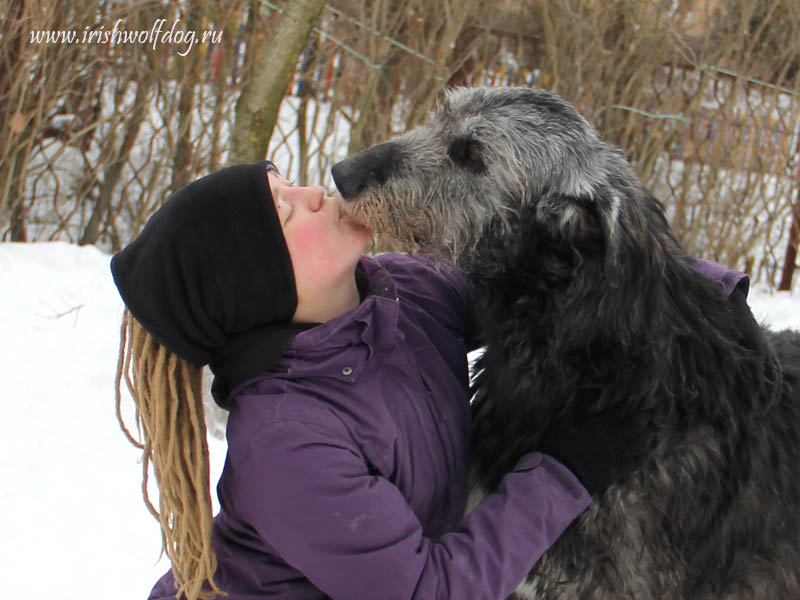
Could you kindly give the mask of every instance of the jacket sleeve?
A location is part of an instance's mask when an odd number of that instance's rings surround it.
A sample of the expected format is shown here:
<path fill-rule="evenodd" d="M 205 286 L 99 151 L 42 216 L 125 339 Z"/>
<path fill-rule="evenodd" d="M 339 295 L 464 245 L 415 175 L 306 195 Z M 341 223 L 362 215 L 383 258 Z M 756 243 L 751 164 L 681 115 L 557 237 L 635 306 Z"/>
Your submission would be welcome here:
<path fill-rule="evenodd" d="M 335 600 L 371 597 L 401 600 L 462 598 L 494 600 L 507 597 L 551 544 L 590 503 L 590 496 L 569 472 L 547 456 L 532 453 L 523 458 L 516 470 L 506 476 L 497 492 L 486 497 L 454 530 L 435 540 L 424 537 L 421 525 L 400 491 L 386 479 L 371 473 L 361 454 L 343 433 L 295 421 L 278 421 L 265 426 L 251 440 L 250 447 L 239 468 L 242 481 L 247 481 L 247 490 L 239 494 L 244 514 L 261 536 L 292 566 L 302 572 L 316 587 Z"/>
<path fill-rule="evenodd" d="M 746 299 L 749 289 L 749 277 L 745 274 L 735 270 L 730 269 L 718 263 L 705 259 L 693 257 L 687 257 L 687 261 L 690 267 L 697 273 L 717 283 L 729 297 L 733 295 L 734 291 L 742 292 Z"/>

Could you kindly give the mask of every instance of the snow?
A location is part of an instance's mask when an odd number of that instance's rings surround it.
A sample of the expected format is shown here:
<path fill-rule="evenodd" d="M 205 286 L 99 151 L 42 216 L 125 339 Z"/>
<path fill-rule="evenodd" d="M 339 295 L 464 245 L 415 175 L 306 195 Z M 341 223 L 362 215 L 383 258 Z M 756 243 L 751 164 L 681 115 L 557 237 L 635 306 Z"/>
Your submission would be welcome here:
<path fill-rule="evenodd" d="M 786 292 L 771 292 L 757 288 L 751 289 L 748 295 L 748 302 L 756 319 L 764 325 L 776 330 L 780 330 L 788 328 L 800 330 L 800 296 Z"/>
<path fill-rule="evenodd" d="M 160 559 L 160 535 L 157 522 L 149 515 L 141 499 L 139 451 L 129 444 L 118 427 L 115 414 L 114 386 L 122 305 L 109 273 L 109 256 L 94 247 L 80 247 L 61 242 L 26 244 L 0 243 L 0 329 L 5 343 L 0 348 L 0 362 L 4 367 L 0 383 L 0 467 L 4 482 L 0 492 L 1 563 L 5 572 L 4 597 L 61 599 L 114 596 L 117 600 L 144 599 L 155 581 L 169 566 L 165 558 Z M 750 297 L 755 316 L 777 328 L 800 328 L 800 296 L 752 289 Z M 211 437 L 212 482 L 216 484 L 224 457 L 224 441 Z"/>
<path fill-rule="evenodd" d="M 120 600 L 145 598 L 156 579 L 169 568 L 166 558 L 159 561 L 161 540 L 158 525 L 141 500 L 139 451 L 127 441 L 116 422 L 114 388 L 122 305 L 109 273 L 109 257 L 97 249 L 57 242 L 29 244 L 0 243 L 0 329 L 4 342 L 0 348 L 0 365 L 4 366 L 0 384 L 0 469 L 5 483 L 0 490 L 2 544 L 0 548 L 0 563 L 6 576 L 4 596 L 24 598 L 60 598 L 113 597 Z M 216 482 L 224 455 L 224 441 L 211 439 L 212 480 Z"/>

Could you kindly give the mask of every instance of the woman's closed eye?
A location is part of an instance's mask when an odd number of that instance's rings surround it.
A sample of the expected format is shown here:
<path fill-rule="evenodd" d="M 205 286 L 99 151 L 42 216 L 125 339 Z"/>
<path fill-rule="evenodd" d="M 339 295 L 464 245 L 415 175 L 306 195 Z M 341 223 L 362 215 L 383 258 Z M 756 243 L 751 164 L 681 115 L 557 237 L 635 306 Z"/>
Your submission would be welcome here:
<path fill-rule="evenodd" d="M 291 219 L 293 212 L 293 207 L 291 203 L 281 198 L 281 188 L 293 187 L 294 182 L 286 179 L 276 171 L 270 171 L 271 188 L 272 194 L 275 199 L 276 208 L 282 226 Z"/>
<path fill-rule="evenodd" d="M 286 225 L 286 224 L 291 218 L 294 212 L 293 208 L 290 204 L 280 200 L 278 202 L 278 211 L 282 225 Z"/>

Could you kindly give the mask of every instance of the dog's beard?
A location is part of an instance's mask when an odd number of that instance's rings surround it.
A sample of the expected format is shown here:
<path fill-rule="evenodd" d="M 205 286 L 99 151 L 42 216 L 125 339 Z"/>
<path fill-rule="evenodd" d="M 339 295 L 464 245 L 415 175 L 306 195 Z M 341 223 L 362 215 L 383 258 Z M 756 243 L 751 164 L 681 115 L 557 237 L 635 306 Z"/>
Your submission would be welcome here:
<path fill-rule="evenodd" d="M 343 201 L 342 208 L 347 216 L 375 233 L 390 239 L 396 249 L 414 253 L 432 254 L 444 258 L 444 249 L 436 241 L 441 240 L 442 232 L 437 231 L 436 225 L 433 219 L 422 211 L 416 212 L 407 211 L 401 215 L 399 211 L 393 210 L 391 204 L 380 198 L 365 194 L 354 200 Z"/>

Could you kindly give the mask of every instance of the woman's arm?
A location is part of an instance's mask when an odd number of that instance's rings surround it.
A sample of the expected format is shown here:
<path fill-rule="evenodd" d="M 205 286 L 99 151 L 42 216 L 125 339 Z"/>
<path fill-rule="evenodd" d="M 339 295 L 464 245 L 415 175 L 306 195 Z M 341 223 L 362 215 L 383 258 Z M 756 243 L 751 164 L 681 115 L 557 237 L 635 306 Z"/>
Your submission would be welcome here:
<path fill-rule="evenodd" d="M 523 458 L 516 470 L 506 476 L 497 492 L 486 497 L 461 523 L 457 529 L 436 540 L 424 538 L 421 525 L 399 490 L 383 477 L 372 474 L 358 449 L 352 446 L 344 432 L 296 421 L 278 421 L 265 426 L 251 441 L 249 451 L 236 469 L 246 488 L 237 491 L 240 507 L 256 530 L 291 565 L 306 575 L 315 586 L 334 599 L 374 597 L 408 600 L 413 598 L 442 599 L 462 598 L 496 600 L 508 596 L 561 533 L 590 503 L 590 497 L 574 476 L 550 457 L 534 453 Z"/>

